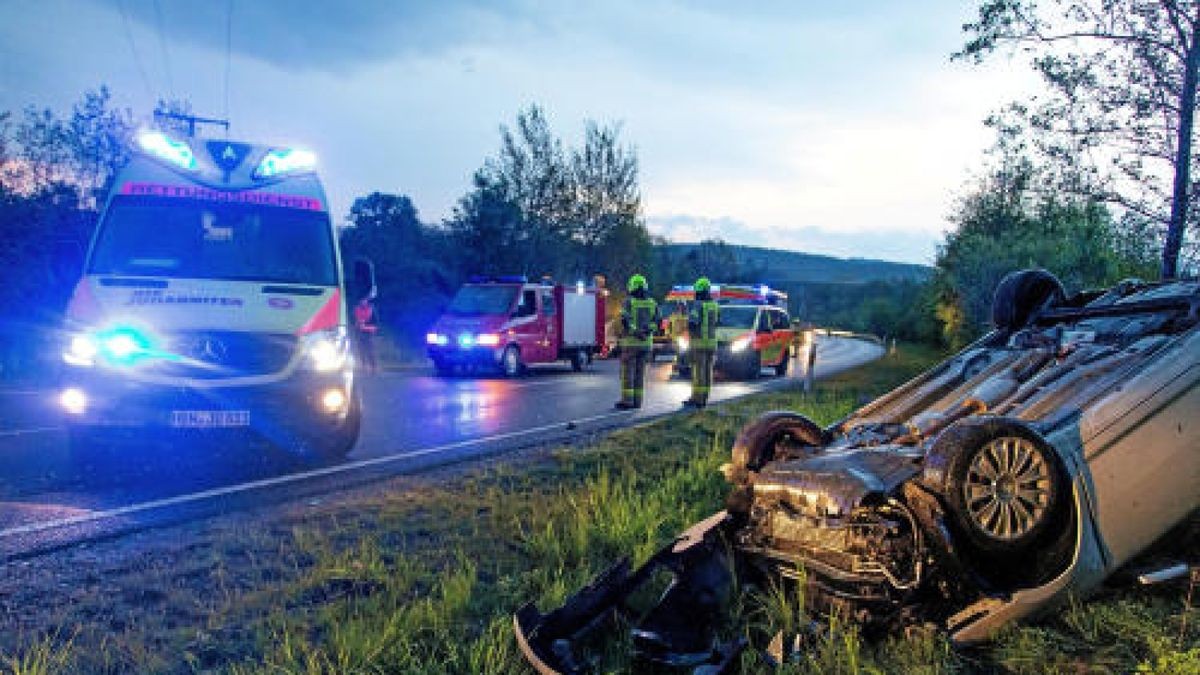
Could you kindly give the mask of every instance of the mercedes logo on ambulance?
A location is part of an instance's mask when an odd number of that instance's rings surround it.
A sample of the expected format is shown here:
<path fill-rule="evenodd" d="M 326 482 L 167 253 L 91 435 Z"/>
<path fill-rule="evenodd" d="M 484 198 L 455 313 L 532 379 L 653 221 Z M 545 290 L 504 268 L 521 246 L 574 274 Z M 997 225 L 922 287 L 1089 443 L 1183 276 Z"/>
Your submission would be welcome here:
<path fill-rule="evenodd" d="M 228 352 L 226 345 L 221 341 L 217 339 L 209 337 L 205 337 L 194 340 L 190 345 L 188 352 L 190 356 L 198 361 L 216 364 L 227 362 Z"/>

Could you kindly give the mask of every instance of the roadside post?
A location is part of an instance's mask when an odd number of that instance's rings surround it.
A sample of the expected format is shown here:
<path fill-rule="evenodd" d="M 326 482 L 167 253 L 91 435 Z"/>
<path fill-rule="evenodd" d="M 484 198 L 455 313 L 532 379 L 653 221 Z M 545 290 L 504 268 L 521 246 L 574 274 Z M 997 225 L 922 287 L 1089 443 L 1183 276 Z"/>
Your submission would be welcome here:
<path fill-rule="evenodd" d="M 808 393 L 813 390 L 814 380 L 814 372 L 817 349 L 817 345 L 815 339 L 815 334 L 809 338 L 808 345 L 807 362 L 805 370 L 804 392 Z"/>

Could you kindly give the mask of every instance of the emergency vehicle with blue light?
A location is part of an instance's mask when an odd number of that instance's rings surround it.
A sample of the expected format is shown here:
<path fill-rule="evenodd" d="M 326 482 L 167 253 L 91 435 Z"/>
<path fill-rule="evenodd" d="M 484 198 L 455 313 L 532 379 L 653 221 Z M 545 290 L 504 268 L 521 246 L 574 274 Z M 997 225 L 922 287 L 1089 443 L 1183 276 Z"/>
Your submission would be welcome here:
<path fill-rule="evenodd" d="M 127 435 L 143 439 L 161 435 L 209 436 L 247 431 L 286 449 L 305 454 L 341 456 L 351 450 L 359 434 L 361 407 L 348 334 L 347 290 L 325 193 L 315 171 L 315 155 L 305 150 L 190 137 L 177 139 L 156 130 L 138 134 L 131 160 L 118 174 L 105 204 L 67 310 L 62 358 L 65 363 L 59 399 L 75 450 L 86 450 Z"/>
<path fill-rule="evenodd" d="M 473 277 L 461 287 L 426 336 L 427 353 L 439 375 L 450 375 L 455 369 L 497 371 L 509 377 L 520 375 L 528 365 L 569 361 L 574 371 L 580 371 L 605 349 L 605 312 L 607 292 L 604 288 L 579 283 L 572 285 L 528 281 L 524 276 Z"/>
<path fill-rule="evenodd" d="M 764 285 L 712 284 L 710 294 L 721 308 L 716 332 L 717 346 L 715 369 L 726 376 L 753 379 L 759 377 L 763 368 L 772 368 L 778 376 L 786 375 L 792 352 L 791 348 L 796 332 L 787 313 L 787 294 Z M 690 341 L 686 335 L 676 337 L 676 351 L 679 356 L 675 366 L 680 375 L 687 376 L 691 372 L 686 356 Z M 674 286 L 665 299 L 670 303 L 692 303 L 696 297 L 691 286 Z"/>

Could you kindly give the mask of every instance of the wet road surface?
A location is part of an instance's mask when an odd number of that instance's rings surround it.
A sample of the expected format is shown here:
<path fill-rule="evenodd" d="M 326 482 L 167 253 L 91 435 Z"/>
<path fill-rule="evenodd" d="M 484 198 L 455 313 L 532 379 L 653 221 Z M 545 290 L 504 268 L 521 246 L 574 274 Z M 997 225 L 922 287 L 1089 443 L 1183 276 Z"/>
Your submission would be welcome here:
<path fill-rule="evenodd" d="M 676 410 L 691 391 L 687 382 L 671 378 L 670 364 L 662 361 L 649 369 L 645 405 L 640 411 L 624 412 L 611 409 L 618 396 L 617 361 L 605 360 L 578 374 L 567 365 L 534 368 L 523 378 L 438 378 L 425 369 L 389 372 L 363 378 L 364 421 L 360 442 L 343 462 L 318 466 L 265 446 L 239 442 L 188 447 L 169 441 L 123 446 L 81 467 L 71 460 L 56 408 L 54 391 L 35 388 L 0 389 L 0 560 L 90 538 L 216 512 L 252 507 L 275 499 L 309 496 L 390 475 L 629 424 Z M 854 339 L 819 338 L 815 376 L 819 378 L 879 357 L 881 347 Z M 794 361 L 785 379 L 766 374 L 754 382 L 718 381 L 710 399 L 714 402 L 786 385 L 804 376 L 801 358 Z"/>

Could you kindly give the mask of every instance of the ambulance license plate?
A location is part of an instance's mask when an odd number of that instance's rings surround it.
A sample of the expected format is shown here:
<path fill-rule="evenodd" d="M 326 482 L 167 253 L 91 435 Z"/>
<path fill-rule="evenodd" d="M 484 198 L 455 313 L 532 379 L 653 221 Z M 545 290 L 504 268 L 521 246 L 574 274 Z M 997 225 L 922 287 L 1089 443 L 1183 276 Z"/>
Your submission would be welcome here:
<path fill-rule="evenodd" d="M 215 411 L 195 410 L 176 410 L 171 412 L 170 425 L 175 428 L 224 428 L 249 426 L 249 419 L 250 415 L 248 410 L 219 410 Z"/>

